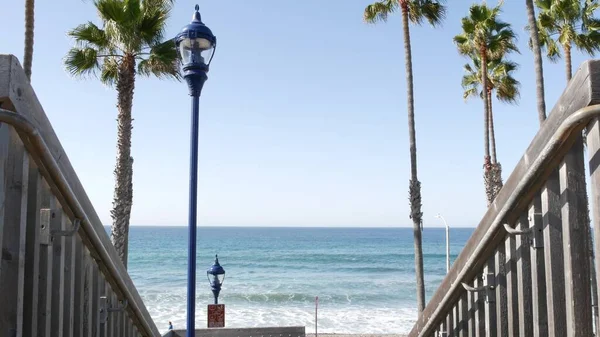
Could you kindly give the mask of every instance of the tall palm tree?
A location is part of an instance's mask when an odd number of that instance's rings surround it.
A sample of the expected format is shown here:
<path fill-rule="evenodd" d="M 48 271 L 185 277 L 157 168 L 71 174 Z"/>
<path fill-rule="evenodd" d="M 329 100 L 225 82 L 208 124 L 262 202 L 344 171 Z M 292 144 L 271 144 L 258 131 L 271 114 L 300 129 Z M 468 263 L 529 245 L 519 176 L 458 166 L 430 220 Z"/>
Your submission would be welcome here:
<path fill-rule="evenodd" d="M 502 1 L 496 7 L 490 8 L 484 3 L 480 5 L 475 4 L 470 7 L 468 16 L 462 18 L 462 33 L 454 37 L 459 53 L 470 58 L 479 57 L 481 65 L 482 88 L 488 88 L 487 68 L 489 60 L 499 59 L 513 51 L 518 51 L 515 43 L 516 37 L 509 23 L 505 23 L 498 18 L 501 11 Z M 492 203 L 499 189 L 497 183 L 501 178 L 496 176 L 496 170 L 490 156 L 490 131 L 489 115 L 490 117 L 488 94 L 483 96 L 484 106 L 484 178 L 485 188 L 488 205 Z"/>
<path fill-rule="evenodd" d="M 536 79 L 536 89 L 537 103 L 538 117 L 540 125 L 545 121 L 546 117 L 545 95 L 543 69 L 543 63 L 541 53 L 541 46 L 540 46 L 538 29 L 536 22 L 535 12 L 533 0 L 525 0 L 528 17 L 528 25 L 533 28 L 530 31 L 530 38 L 532 42 L 532 48 L 534 55 L 534 64 Z"/>
<path fill-rule="evenodd" d="M 32 58 L 33 56 L 34 30 L 34 0 L 25 0 L 25 32 L 24 55 L 24 71 L 28 80 L 31 81 Z"/>
<path fill-rule="evenodd" d="M 422 222 L 421 201 L 421 187 L 417 175 L 417 159 L 414 112 L 413 77 L 410 32 L 409 23 L 419 25 L 426 21 L 434 27 L 440 25 L 445 17 L 446 10 L 443 0 L 381 0 L 367 6 L 364 12 L 364 20 L 369 23 L 374 23 L 380 21 L 386 21 L 389 14 L 400 10 L 402 18 L 404 41 L 406 75 L 407 87 L 407 96 L 410 152 L 411 176 L 409 183 L 409 197 L 411 210 L 410 217 L 413 221 L 415 253 L 415 266 L 417 282 L 417 297 L 419 313 L 423 311 L 425 304 L 425 290 L 424 286 L 421 229 Z"/>
<path fill-rule="evenodd" d="M 465 73 L 462 80 L 462 85 L 465 91 L 462 98 L 467 99 L 471 97 L 487 95 L 488 105 L 489 133 L 490 137 L 492 181 L 493 195 L 497 195 L 503 184 L 501 175 L 502 169 L 496 155 L 496 148 L 493 112 L 492 95 L 495 90 L 497 100 L 501 102 L 509 103 L 513 104 L 517 102 L 520 95 L 519 91 L 520 83 L 514 78 L 512 73 L 517 70 L 518 66 L 515 62 L 502 59 L 492 60 L 488 62 L 488 73 L 487 80 L 488 88 L 484 91 L 481 85 L 482 80 L 481 71 L 481 62 L 478 56 L 473 57 L 473 66 L 467 63 L 464 67 Z"/>
<path fill-rule="evenodd" d="M 91 22 L 77 26 L 68 33 L 75 41 L 75 46 L 68 53 L 64 61 L 68 71 L 75 76 L 98 74 L 101 82 L 109 86 L 116 86 L 117 94 L 118 125 L 117 142 L 117 157 L 115 171 L 115 188 L 113 201 L 111 239 L 123 263 L 127 266 L 129 223 L 132 205 L 133 191 L 132 187 L 133 167 L 133 159 L 131 155 L 132 105 L 136 75 L 180 79 L 176 48 L 171 39 L 163 43 L 163 35 L 171 8 L 171 2 L 166 0 L 95 0 L 94 4 L 102 23 L 102 28 Z"/>
<path fill-rule="evenodd" d="M 564 54 L 566 75 L 567 83 L 572 77 L 572 64 L 571 60 L 572 48 L 574 47 L 592 56 L 600 49 L 600 20 L 593 17 L 594 11 L 600 7 L 600 5 L 597 0 L 584 0 L 583 5 L 581 0 L 536 0 L 536 4 L 540 11 L 537 22 L 537 26 L 539 31 L 539 44 L 546 52 L 548 59 L 552 62 L 556 62 L 561 56 L 561 47 Z M 535 45 L 533 41 L 530 41 L 531 48 Z"/>

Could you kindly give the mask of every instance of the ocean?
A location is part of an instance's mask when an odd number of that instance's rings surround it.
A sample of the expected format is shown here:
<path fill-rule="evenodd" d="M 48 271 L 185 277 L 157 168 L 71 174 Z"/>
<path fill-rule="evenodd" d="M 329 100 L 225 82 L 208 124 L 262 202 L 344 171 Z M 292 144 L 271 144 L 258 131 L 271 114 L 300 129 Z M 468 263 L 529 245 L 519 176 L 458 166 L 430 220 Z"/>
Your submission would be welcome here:
<path fill-rule="evenodd" d="M 225 327 L 245 327 L 298 325 L 305 326 L 307 333 L 315 331 L 315 297 L 319 296 L 318 331 L 324 333 L 409 333 L 416 318 L 416 305 L 413 236 L 412 228 L 288 228 L 198 227 L 196 327 L 206 327 L 207 304 L 214 303 L 205 270 L 211 266 L 217 253 L 226 274 L 219 300 L 226 308 Z M 130 229 L 129 273 L 161 333 L 167 330 L 168 321 L 172 321 L 175 328 L 185 329 L 186 311 L 187 252 L 187 227 L 139 227 L 135 226 Z M 431 297 L 446 274 L 445 255 L 445 230 L 441 228 L 425 228 L 423 232 L 424 267 L 427 299 Z M 472 228 L 450 229 L 452 262 L 473 232 Z"/>

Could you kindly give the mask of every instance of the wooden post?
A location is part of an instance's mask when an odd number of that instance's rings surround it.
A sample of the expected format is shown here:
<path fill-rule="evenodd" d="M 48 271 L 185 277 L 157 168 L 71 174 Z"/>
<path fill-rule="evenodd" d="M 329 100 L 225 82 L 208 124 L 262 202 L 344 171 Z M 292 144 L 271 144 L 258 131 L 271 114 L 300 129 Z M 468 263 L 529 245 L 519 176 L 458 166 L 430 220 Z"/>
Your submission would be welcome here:
<path fill-rule="evenodd" d="M 40 210 L 44 198 L 42 190 L 41 177 L 39 171 L 33 162 L 30 159 L 28 173 L 28 192 L 26 226 L 26 249 L 25 266 L 24 289 L 23 336 L 38 336 L 38 322 L 37 318 L 38 310 L 39 277 L 40 242 Z"/>
<path fill-rule="evenodd" d="M 93 337 L 92 328 L 93 324 L 92 317 L 93 310 L 92 309 L 92 268 L 93 262 L 89 252 L 87 248 L 84 248 L 84 266 L 83 270 L 84 276 L 83 297 L 83 337 Z"/>
<path fill-rule="evenodd" d="M 518 293 L 517 268 L 516 236 L 508 236 L 506 240 L 506 266 L 505 270 L 506 274 L 506 287 L 508 323 L 508 337 L 515 337 L 519 336 L 519 322 L 518 318 L 519 316 Z"/>
<path fill-rule="evenodd" d="M 556 169 L 548 179 L 542 191 L 541 197 L 542 205 L 544 243 L 546 283 L 548 325 L 548 337 L 562 337 L 567 336 L 566 325 L 565 289 L 564 280 L 564 265 L 563 242 L 560 197 L 560 190 L 558 172 Z"/>
<path fill-rule="evenodd" d="M 21 255 L 25 235 L 23 231 L 26 218 L 28 179 L 27 175 L 24 171 L 24 167 L 28 162 L 24 148 L 16 133 L 3 124 L 0 127 L 0 156 L 5 158 L 0 176 L 3 181 L 0 192 L 2 200 L 0 219 L 0 250 L 1 254 L 0 265 L 0 335 L 8 336 L 22 334 L 22 326 L 17 325 L 22 322 L 23 313 L 17 310 L 23 308 L 23 298 L 18 295 L 24 291 L 19 281 L 23 279 L 24 269 L 20 263 L 23 259 Z"/>
<path fill-rule="evenodd" d="M 586 138 L 589 162 L 590 182 L 590 203 L 593 220 L 594 230 L 594 243 L 596 254 L 598 255 L 600 251 L 600 168 L 600 120 L 596 117 L 590 124 L 587 129 L 587 134 Z M 600 257 L 596 255 L 595 264 L 595 268 L 598 273 L 600 270 Z M 598 289 L 600 289 L 600 276 L 596 280 Z M 598 297 L 594 303 L 600 303 L 600 299 Z M 600 328 L 600 327 L 596 327 L 597 332 Z"/>
<path fill-rule="evenodd" d="M 99 334 L 99 296 L 100 298 L 99 289 L 99 270 L 95 260 L 93 258 L 92 263 L 91 270 L 92 268 L 91 277 L 91 311 L 91 329 L 93 337 L 97 337 Z"/>
<path fill-rule="evenodd" d="M 469 306 L 468 304 L 468 337 L 475 337 L 477 329 L 476 313 L 477 307 L 476 296 L 476 292 L 467 292 Z M 475 279 L 469 285 L 473 287 L 477 287 Z"/>
<path fill-rule="evenodd" d="M 517 321 L 520 337 L 533 336 L 532 292 L 531 261 L 531 249 L 530 241 L 533 240 L 533 234 L 528 235 L 517 235 L 515 239 L 516 247 L 516 263 L 517 297 L 518 312 Z M 528 213 L 526 213 L 520 216 L 518 227 L 519 230 L 525 230 L 529 229 Z"/>
<path fill-rule="evenodd" d="M 448 312 L 446 319 L 447 333 L 448 336 L 451 337 L 455 337 L 454 332 L 454 325 L 453 308 L 451 308 Z"/>
<path fill-rule="evenodd" d="M 51 248 L 53 256 L 52 261 L 52 287 L 51 292 L 52 300 L 51 311 L 52 309 L 51 332 L 51 337 L 60 337 L 64 336 L 63 325 L 64 319 L 63 315 L 64 301 L 64 281 L 65 259 L 63 249 L 65 242 L 64 236 L 54 236 L 51 234 Z M 51 212 L 50 229 L 51 233 L 57 231 L 65 231 L 62 211 L 54 195 L 51 199 Z"/>
<path fill-rule="evenodd" d="M 536 196 L 529 208 L 528 217 L 530 227 L 534 227 L 531 254 L 532 299 L 533 333 L 533 337 L 544 337 L 548 336 L 548 314 L 546 292 L 545 248 L 543 219 L 542 215 L 541 196 Z"/>
<path fill-rule="evenodd" d="M 580 135 L 565 157 L 559 168 L 561 194 L 565 278 L 566 318 L 566 324 L 567 336 L 593 336 L 592 321 L 591 292 L 588 247 L 588 233 L 585 177 L 582 139 Z"/>
<path fill-rule="evenodd" d="M 488 260 L 484 269 L 484 285 L 488 287 L 488 289 L 485 293 L 486 298 L 485 305 L 486 337 L 497 337 L 497 324 L 496 301 L 496 294 L 495 289 L 496 285 L 495 262 L 495 255 Z"/>
<path fill-rule="evenodd" d="M 507 286 L 505 266 L 506 262 L 505 252 L 506 253 L 505 241 L 503 241 L 496 247 L 495 258 L 495 278 L 496 286 L 495 284 L 496 296 L 496 308 L 497 320 L 496 322 L 497 336 L 503 337 L 508 335 L 508 318 L 507 295 Z"/>

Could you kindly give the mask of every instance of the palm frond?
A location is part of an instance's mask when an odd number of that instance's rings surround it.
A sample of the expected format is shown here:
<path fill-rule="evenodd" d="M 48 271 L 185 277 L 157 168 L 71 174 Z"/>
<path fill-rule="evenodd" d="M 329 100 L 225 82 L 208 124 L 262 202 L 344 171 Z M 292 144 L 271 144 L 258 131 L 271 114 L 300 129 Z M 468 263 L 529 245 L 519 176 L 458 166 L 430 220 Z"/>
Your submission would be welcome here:
<path fill-rule="evenodd" d="M 68 53 L 65 58 L 64 63 L 68 72 L 73 76 L 84 76 L 93 74 L 97 70 L 99 69 L 98 52 L 96 49 L 92 48 L 72 48 Z"/>
<path fill-rule="evenodd" d="M 181 78 L 179 63 L 176 47 L 174 42 L 172 40 L 156 45 L 152 48 L 151 48 L 149 56 L 145 59 L 141 60 L 138 65 L 138 74 L 149 77 L 149 76 L 153 75 L 159 78 L 172 78 L 178 80 L 182 79 Z"/>
<path fill-rule="evenodd" d="M 82 24 L 71 30 L 66 34 L 73 38 L 78 46 L 82 48 L 91 47 L 96 48 L 100 50 L 106 50 L 110 49 L 110 42 L 106 35 L 105 31 L 101 29 L 91 22 L 85 23 L 87 24 Z"/>
<path fill-rule="evenodd" d="M 101 67 L 100 81 L 107 86 L 111 87 L 117 82 L 118 74 L 118 62 L 117 58 L 113 57 L 107 57 L 104 61 Z"/>
<path fill-rule="evenodd" d="M 387 21 L 388 15 L 398 10 L 399 6 L 398 1 L 394 0 L 381 0 L 383 1 L 378 1 L 372 4 L 368 5 L 365 9 L 363 16 L 364 21 L 368 23 L 374 23 L 382 21 L 384 22 Z"/>

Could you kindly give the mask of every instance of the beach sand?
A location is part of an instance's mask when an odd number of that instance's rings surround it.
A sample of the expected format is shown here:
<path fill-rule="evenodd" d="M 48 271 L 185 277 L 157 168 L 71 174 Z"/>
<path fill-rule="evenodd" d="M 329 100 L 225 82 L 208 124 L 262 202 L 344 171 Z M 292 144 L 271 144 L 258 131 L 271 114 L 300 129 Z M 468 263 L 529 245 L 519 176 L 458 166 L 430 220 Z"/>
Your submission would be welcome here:
<path fill-rule="evenodd" d="M 352 334 L 347 334 L 327 333 L 321 333 L 320 332 L 319 337 L 406 337 L 406 335 L 383 334 L 377 335 L 372 335 Z M 308 333 L 307 332 L 306 337 L 315 337 L 315 333 Z"/>

